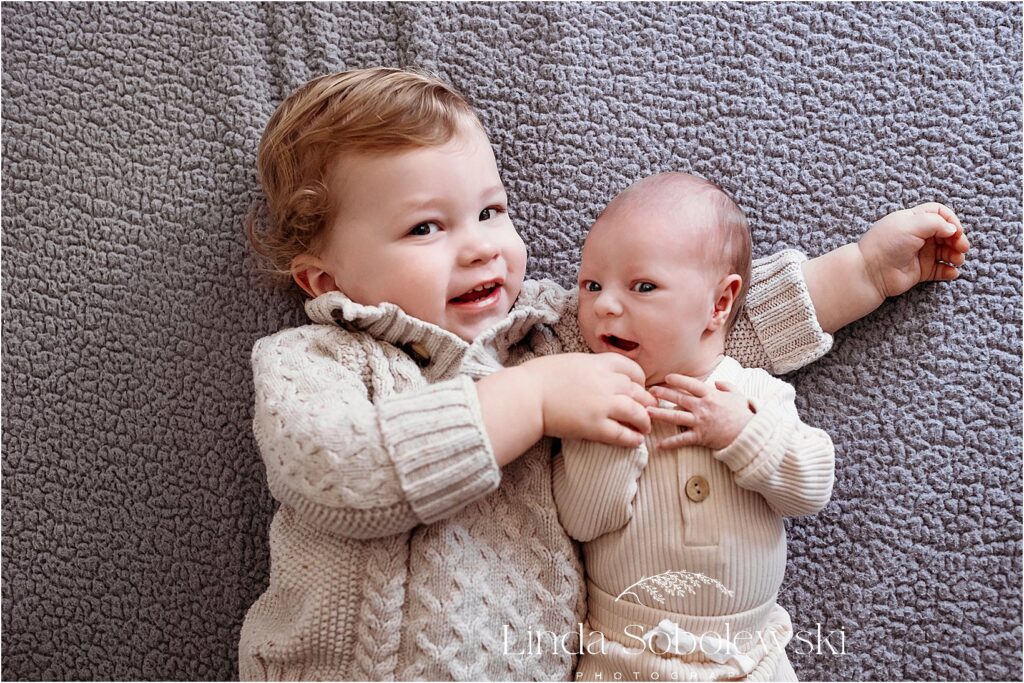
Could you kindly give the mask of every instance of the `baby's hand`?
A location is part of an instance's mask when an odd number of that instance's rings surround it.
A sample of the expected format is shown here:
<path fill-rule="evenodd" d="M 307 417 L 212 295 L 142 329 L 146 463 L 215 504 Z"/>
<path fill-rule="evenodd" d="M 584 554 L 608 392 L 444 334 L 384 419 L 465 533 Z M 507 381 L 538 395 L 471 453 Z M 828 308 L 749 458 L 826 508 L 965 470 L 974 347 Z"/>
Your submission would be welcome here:
<path fill-rule="evenodd" d="M 643 435 L 650 432 L 650 420 L 645 408 L 656 404 L 656 400 L 644 389 L 645 373 L 635 361 L 614 353 L 589 354 L 573 353 L 535 359 L 519 367 L 529 372 L 540 397 L 543 416 L 543 433 L 549 436 L 596 441 L 615 446 L 634 447 L 643 443 Z"/>
<path fill-rule="evenodd" d="M 868 230 L 858 243 L 869 276 L 882 299 L 902 294 L 920 282 L 932 280 L 955 280 L 958 276 L 957 268 L 963 265 L 969 244 L 959 220 L 952 210 L 940 203 L 932 202 L 891 213 L 878 221 Z"/>
<path fill-rule="evenodd" d="M 650 391 L 656 398 L 665 400 L 677 405 L 678 409 L 647 408 L 651 418 L 686 428 L 683 432 L 658 442 L 658 448 L 664 450 L 686 446 L 702 446 L 716 450 L 725 448 L 736 438 L 754 415 L 754 411 L 748 400 L 730 383 L 718 381 L 713 388 L 698 379 L 678 374 L 670 374 L 665 377 L 665 384 L 652 387 Z"/>

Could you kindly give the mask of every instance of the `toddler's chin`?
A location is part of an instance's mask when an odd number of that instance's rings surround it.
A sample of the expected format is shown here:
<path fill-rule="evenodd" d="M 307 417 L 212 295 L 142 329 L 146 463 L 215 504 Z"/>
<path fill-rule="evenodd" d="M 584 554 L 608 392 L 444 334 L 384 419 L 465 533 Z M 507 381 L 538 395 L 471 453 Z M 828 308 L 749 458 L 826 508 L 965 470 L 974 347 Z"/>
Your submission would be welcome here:
<path fill-rule="evenodd" d="M 475 321 L 471 324 L 460 325 L 456 325 L 454 330 L 450 327 L 445 327 L 448 331 L 458 336 L 468 343 L 471 343 L 485 331 L 507 317 L 511 311 L 512 306 L 508 305 L 495 310 L 490 314 Z"/>

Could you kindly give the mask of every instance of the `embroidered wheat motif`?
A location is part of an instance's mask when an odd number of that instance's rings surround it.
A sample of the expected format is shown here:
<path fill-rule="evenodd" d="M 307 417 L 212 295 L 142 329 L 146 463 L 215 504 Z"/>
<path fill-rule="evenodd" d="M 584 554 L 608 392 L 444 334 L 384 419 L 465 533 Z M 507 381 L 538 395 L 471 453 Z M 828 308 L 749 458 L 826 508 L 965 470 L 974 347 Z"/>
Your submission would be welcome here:
<path fill-rule="evenodd" d="M 645 578 L 629 586 L 617 596 L 616 601 L 631 595 L 637 604 L 643 604 L 634 589 L 641 589 L 660 605 L 665 603 L 665 594 L 681 597 L 695 594 L 697 589 L 705 585 L 710 585 L 729 597 L 733 597 L 734 593 L 718 581 L 701 573 L 682 571 L 668 571 L 661 574 Z"/>

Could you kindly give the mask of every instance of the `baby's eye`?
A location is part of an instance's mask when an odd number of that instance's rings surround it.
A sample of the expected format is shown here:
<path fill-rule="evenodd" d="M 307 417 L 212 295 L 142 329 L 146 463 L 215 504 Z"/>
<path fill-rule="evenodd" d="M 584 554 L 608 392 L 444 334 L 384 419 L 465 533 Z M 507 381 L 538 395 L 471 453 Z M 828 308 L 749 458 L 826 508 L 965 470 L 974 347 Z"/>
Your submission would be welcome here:
<path fill-rule="evenodd" d="M 638 282 L 633 285 L 632 290 L 641 293 L 647 293 L 655 290 L 657 286 L 652 283 L 648 282 Z"/>
<path fill-rule="evenodd" d="M 482 222 L 482 221 L 486 221 L 496 217 L 503 211 L 500 207 L 489 207 L 481 211 L 478 220 Z"/>
<path fill-rule="evenodd" d="M 417 225 L 410 230 L 408 234 L 412 236 L 429 236 L 439 230 L 439 226 L 435 223 L 431 222 L 426 222 Z"/>
<path fill-rule="evenodd" d="M 596 292 L 601 291 L 601 287 L 599 283 L 590 280 L 586 280 L 581 283 L 582 288 L 586 291 L 592 292 Z"/>

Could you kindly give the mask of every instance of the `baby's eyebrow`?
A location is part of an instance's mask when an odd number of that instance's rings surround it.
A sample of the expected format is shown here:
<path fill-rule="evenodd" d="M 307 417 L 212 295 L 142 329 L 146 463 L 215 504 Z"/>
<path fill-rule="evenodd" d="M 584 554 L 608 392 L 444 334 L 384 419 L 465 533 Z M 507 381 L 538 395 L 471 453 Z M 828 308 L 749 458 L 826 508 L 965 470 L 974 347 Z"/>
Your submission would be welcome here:
<path fill-rule="evenodd" d="M 484 197 L 489 197 L 495 195 L 505 196 L 506 194 L 505 188 L 501 185 L 495 185 L 484 189 L 480 195 Z"/>

